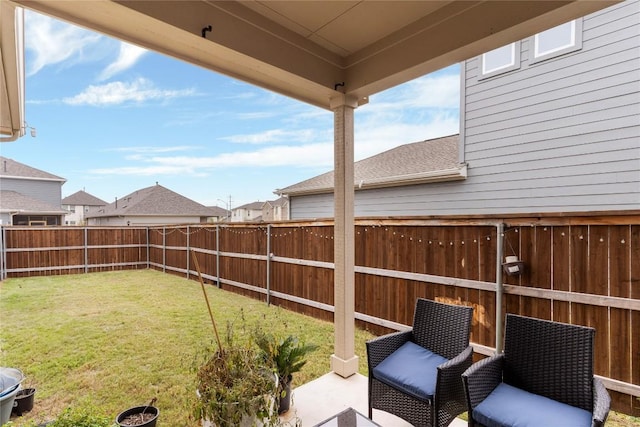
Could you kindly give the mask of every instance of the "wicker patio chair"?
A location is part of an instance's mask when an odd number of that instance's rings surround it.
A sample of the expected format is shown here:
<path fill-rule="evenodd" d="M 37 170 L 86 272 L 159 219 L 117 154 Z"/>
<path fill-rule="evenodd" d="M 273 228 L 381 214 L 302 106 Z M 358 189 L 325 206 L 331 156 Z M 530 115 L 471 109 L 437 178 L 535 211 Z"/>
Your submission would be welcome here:
<path fill-rule="evenodd" d="M 610 397 L 601 381 L 593 376 L 594 328 L 586 327 L 507 314 L 505 329 L 504 352 L 473 364 L 463 375 L 468 408 L 469 426 L 517 425 L 522 426 L 602 426 L 607 418 L 610 406 Z"/>
<path fill-rule="evenodd" d="M 471 307 L 451 305 L 418 298 L 416 304 L 412 329 L 407 331 L 393 333 L 368 341 L 366 345 L 369 374 L 368 416 L 372 420 L 372 409 L 376 408 L 396 415 L 416 426 L 447 426 L 458 415 L 467 410 L 461 375 L 471 364 L 473 352 L 469 344 L 469 337 L 473 310 Z"/>

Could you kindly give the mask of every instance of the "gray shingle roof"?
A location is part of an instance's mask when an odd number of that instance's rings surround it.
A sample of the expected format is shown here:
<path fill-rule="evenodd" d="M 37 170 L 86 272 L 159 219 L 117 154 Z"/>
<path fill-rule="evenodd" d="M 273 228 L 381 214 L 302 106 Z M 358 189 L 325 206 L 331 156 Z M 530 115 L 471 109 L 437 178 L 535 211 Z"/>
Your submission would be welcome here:
<path fill-rule="evenodd" d="M 238 209 L 255 210 L 261 210 L 265 202 L 261 202 L 257 201 L 259 202 L 253 202 L 243 205 L 234 208 L 234 210 Z"/>
<path fill-rule="evenodd" d="M 217 206 L 210 206 L 209 209 L 215 214 L 212 216 L 221 217 L 226 217 L 230 216 L 230 212 L 225 209 Z"/>
<path fill-rule="evenodd" d="M 63 215 L 69 213 L 57 206 L 51 205 L 45 202 L 29 197 L 18 192 L 7 190 L 0 190 L 0 200 L 2 201 L 0 210 L 4 212 L 16 212 L 22 214 L 46 214 Z"/>
<path fill-rule="evenodd" d="M 29 179 L 50 180 L 55 181 L 66 182 L 66 179 L 60 177 L 38 169 L 29 166 L 6 157 L 0 156 L 0 177 L 9 178 L 13 177 Z"/>
<path fill-rule="evenodd" d="M 62 199 L 62 205 L 88 206 L 104 206 L 108 204 L 107 202 L 100 199 L 82 190 L 66 197 Z"/>
<path fill-rule="evenodd" d="M 394 180 L 401 181 L 405 178 L 413 175 L 452 169 L 459 167 L 458 148 L 459 134 L 444 137 L 402 145 L 384 152 L 354 163 L 354 181 L 357 189 L 359 184 L 364 184 L 370 181 L 377 181 L 384 180 L 389 186 Z M 334 187 L 334 172 L 331 171 L 281 189 L 276 190 L 277 194 L 315 193 L 332 192 Z"/>
<path fill-rule="evenodd" d="M 268 203 L 272 206 L 274 207 L 281 206 L 285 206 L 287 202 L 288 204 L 288 199 L 285 197 L 281 197 L 275 200 L 265 202 Z"/>
<path fill-rule="evenodd" d="M 98 217 L 121 216 L 127 215 L 134 216 L 192 216 L 209 217 L 216 216 L 216 212 L 210 208 L 185 197 L 160 185 L 156 185 L 138 190 L 90 213 L 87 217 Z"/>

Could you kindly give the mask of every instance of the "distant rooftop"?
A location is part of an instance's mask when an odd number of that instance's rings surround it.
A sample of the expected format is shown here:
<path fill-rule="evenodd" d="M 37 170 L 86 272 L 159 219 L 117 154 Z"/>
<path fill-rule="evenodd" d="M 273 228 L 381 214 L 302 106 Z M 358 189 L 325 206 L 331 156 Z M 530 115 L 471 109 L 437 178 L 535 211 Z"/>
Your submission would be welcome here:
<path fill-rule="evenodd" d="M 406 144 L 397 147 L 354 163 L 354 181 L 356 189 L 398 185 L 402 183 L 409 183 L 413 179 L 417 182 L 421 177 L 441 171 L 454 170 L 461 167 L 459 163 L 458 148 L 459 134 Z M 281 195 L 310 194 L 334 192 L 334 172 L 331 171 L 275 191 Z"/>
<path fill-rule="evenodd" d="M 0 156 L 0 178 L 17 178 L 54 181 L 66 182 L 66 179 L 41 170 L 32 167 L 3 156 Z"/>
<path fill-rule="evenodd" d="M 88 217 L 103 217 L 129 215 L 138 216 L 190 216 L 211 217 L 216 216 L 216 211 L 168 189 L 160 185 L 155 185 L 150 187 L 144 188 L 133 192 L 99 209 L 93 211 Z"/>
<path fill-rule="evenodd" d="M 82 190 L 66 197 L 62 199 L 62 205 L 88 206 L 104 206 L 108 204 L 107 202 L 100 199 Z"/>

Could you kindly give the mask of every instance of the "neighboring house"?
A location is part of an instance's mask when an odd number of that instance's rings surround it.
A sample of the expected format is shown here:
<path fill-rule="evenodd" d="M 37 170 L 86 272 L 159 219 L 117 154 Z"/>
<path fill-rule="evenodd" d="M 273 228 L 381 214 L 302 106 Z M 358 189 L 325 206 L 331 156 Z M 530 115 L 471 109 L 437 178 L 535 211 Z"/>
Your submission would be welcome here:
<path fill-rule="evenodd" d="M 86 217 L 88 225 L 110 226 L 137 225 L 157 225 L 180 224 L 207 223 L 211 217 L 215 216 L 215 212 L 210 208 L 196 202 L 157 184 L 153 186 L 141 189 L 119 199 L 95 211 L 89 212 Z"/>
<path fill-rule="evenodd" d="M 229 220 L 230 215 L 230 211 L 227 210 L 223 208 L 216 206 L 211 206 L 208 208 L 212 210 L 213 215 L 214 216 L 210 217 L 210 222 L 224 222 Z"/>
<path fill-rule="evenodd" d="M 253 202 L 232 209 L 231 222 L 254 222 L 262 220 L 262 208 L 265 202 Z"/>
<path fill-rule="evenodd" d="M 379 215 L 380 206 L 377 200 L 387 193 L 393 199 L 393 195 L 406 190 L 417 189 L 432 182 L 455 181 L 465 179 L 467 172 L 466 165 L 459 163 L 458 147 L 459 143 L 458 134 L 445 137 L 403 145 L 354 163 L 354 179 L 356 194 L 355 212 L 357 216 Z M 276 190 L 276 194 L 288 196 L 292 219 L 332 217 L 333 213 L 333 192 L 334 172 L 332 171 L 282 189 Z M 400 208 L 401 198 L 392 202 L 395 208 Z M 419 208 L 419 211 L 413 214 L 407 211 L 402 215 L 419 215 L 424 208 Z"/>
<path fill-rule="evenodd" d="M 411 150 L 390 151 L 355 164 L 355 215 L 360 216 L 394 216 L 461 215 L 619 211 L 640 209 L 640 48 L 640 1 L 633 0 L 624 2 L 528 38 L 468 60 L 461 64 L 461 98 L 459 147 L 456 158 L 450 157 L 432 172 L 438 173 L 449 169 L 453 175 L 434 182 L 401 182 L 415 153 Z M 280 196 L 289 196 L 291 219 L 333 217 L 333 174 L 329 173 L 276 191 Z M 363 177 L 361 168 L 368 163 L 379 167 L 370 169 L 371 176 Z M 366 186 L 369 178 L 373 185 Z"/>
<path fill-rule="evenodd" d="M 104 201 L 82 190 L 62 199 L 62 208 L 68 212 L 65 218 L 65 225 L 86 225 L 85 216 L 91 212 L 107 205 L 107 202 Z"/>
<path fill-rule="evenodd" d="M 289 206 L 288 199 L 284 197 L 281 197 L 277 199 L 272 201 L 267 201 L 263 204 L 262 209 L 262 219 L 265 221 L 281 221 L 289 219 L 289 213 L 288 208 Z"/>
<path fill-rule="evenodd" d="M 61 188 L 66 181 L 65 179 L 5 157 L 0 156 L 0 225 L 62 225 L 66 211 L 61 209 Z"/>

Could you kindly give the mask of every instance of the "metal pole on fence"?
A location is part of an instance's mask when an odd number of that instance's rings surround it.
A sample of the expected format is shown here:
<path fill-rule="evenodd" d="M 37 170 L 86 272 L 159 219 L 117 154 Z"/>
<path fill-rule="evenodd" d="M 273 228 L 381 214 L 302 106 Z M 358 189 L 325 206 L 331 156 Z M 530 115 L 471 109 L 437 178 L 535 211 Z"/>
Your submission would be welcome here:
<path fill-rule="evenodd" d="M 3 280 L 7 278 L 6 265 L 7 260 L 6 255 L 6 250 L 5 246 L 6 238 L 6 234 L 5 236 L 6 231 L 5 227 L 1 227 L 0 240 L 0 249 L 1 253 L 0 262 L 0 280 Z"/>
<path fill-rule="evenodd" d="M 146 258 L 147 264 L 146 268 L 149 269 L 150 267 L 150 228 L 148 227 L 146 227 Z"/>
<path fill-rule="evenodd" d="M 84 268 L 85 274 L 88 273 L 88 231 L 87 227 L 84 227 Z"/>
<path fill-rule="evenodd" d="M 503 319 L 502 309 L 503 303 L 503 286 L 502 261 L 504 250 L 504 224 L 500 222 L 497 226 L 497 242 L 496 265 L 496 353 L 502 352 Z"/>
<path fill-rule="evenodd" d="M 267 224 L 267 248 L 266 253 L 267 251 L 266 270 L 266 300 L 268 307 L 270 304 L 270 273 L 271 255 L 272 257 L 271 250 L 271 224 Z"/>
<path fill-rule="evenodd" d="M 217 287 L 219 288 L 221 287 L 220 276 L 220 246 L 219 242 L 220 226 L 216 224 L 216 277 Z"/>
<path fill-rule="evenodd" d="M 166 227 L 163 226 L 163 272 L 166 272 Z"/>
<path fill-rule="evenodd" d="M 188 224 L 186 229 L 187 233 L 186 238 L 186 249 L 187 247 L 186 256 L 186 278 L 189 279 L 190 273 L 190 255 L 189 257 L 190 251 L 190 227 Z"/>

